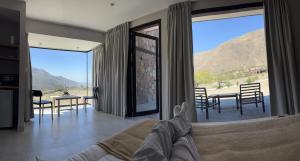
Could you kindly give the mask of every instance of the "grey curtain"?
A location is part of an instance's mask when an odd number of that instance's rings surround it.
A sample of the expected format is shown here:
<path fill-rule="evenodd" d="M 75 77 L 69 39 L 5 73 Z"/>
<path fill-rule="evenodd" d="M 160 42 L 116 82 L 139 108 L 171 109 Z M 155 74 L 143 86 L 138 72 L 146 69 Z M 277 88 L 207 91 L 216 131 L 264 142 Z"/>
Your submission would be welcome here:
<path fill-rule="evenodd" d="M 194 100 L 194 82 L 193 59 L 193 52 L 192 35 L 191 2 L 183 2 L 170 6 L 168 10 L 168 55 L 170 63 L 169 64 L 169 101 L 170 101 L 169 106 L 167 113 L 169 118 L 173 118 L 173 107 L 186 101 L 189 105 L 189 109 L 187 109 L 187 113 L 189 121 L 195 122 L 197 121 L 197 117 Z"/>
<path fill-rule="evenodd" d="M 127 106 L 127 92 L 126 94 L 127 86 L 127 72 L 128 58 L 129 36 L 129 23 L 125 23 L 114 28 L 110 30 L 106 33 L 105 47 L 105 51 L 103 51 L 103 46 L 97 47 L 94 54 L 94 69 L 95 67 L 94 76 L 95 80 L 94 81 L 95 85 L 102 86 L 99 90 L 99 96 L 101 101 L 97 108 L 103 112 L 111 114 L 125 118 Z"/>
<path fill-rule="evenodd" d="M 28 38 L 28 34 L 26 34 L 27 43 L 26 41 L 27 48 L 27 51 L 29 52 L 25 53 L 24 59 L 25 57 L 25 78 L 24 82 L 25 86 L 25 95 L 24 116 L 24 121 L 26 122 L 30 121 L 30 119 L 34 117 L 34 114 L 32 100 L 32 79 L 31 62 L 30 51 L 29 47 Z"/>
<path fill-rule="evenodd" d="M 272 115 L 276 115 L 291 114 L 299 113 L 300 109 L 299 105 L 300 95 L 300 90 L 299 85 L 300 81 L 299 72 L 299 66 L 297 66 L 296 57 L 294 49 L 291 31 L 290 20 L 287 2 L 286 0 L 264 0 L 265 8 L 265 13 L 266 35 L 267 42 L 269 74 L 270 80 L 271 106 L 271 111 Z"/>
<path fill-rule="evenodd" d="M 104 104 L 103 100 L 107 100 L 103 97 L 105 96 L 103 92 L 103 86 L 105 75 L 104 76 L 105 66 L 104 58 L 105 54 L 105 48 L 104 44 L 102 44 L 93 49 L 93 76 L 92 80 L 93 88 L 98 88 L 97 93 L 95 94 L 97 97 L 94 101 L 95 109 L 99 111 L 104 111 Z"/>

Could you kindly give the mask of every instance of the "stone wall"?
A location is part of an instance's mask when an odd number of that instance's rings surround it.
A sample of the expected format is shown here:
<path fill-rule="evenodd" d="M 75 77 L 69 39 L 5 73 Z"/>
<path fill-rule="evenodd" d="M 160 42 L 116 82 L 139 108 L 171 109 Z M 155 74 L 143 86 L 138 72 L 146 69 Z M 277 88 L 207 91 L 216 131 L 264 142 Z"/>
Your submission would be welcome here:
<path fill-rule="evenodd" d="M 156 49 L 156 45 L 154 40 L 142 38 L 143 37 L 137 37 L 136 40 L 137 49 L 136 52 L 136 89 L 137 105 L 145 105 L 152 106 L 151 109 L 155 109 L 156 107 L 156 71 Z M 148 32 L 144 32 L 142 33 L 150 35 L 154 36 L 158 36 L 159 34 L 159 30 L 153 30 Z"/>

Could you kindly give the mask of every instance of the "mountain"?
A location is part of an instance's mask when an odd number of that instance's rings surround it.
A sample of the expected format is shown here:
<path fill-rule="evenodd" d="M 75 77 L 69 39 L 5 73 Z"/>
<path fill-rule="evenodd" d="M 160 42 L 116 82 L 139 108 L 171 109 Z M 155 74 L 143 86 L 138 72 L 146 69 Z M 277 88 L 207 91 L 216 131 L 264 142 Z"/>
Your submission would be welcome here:
<path fill-rule="evenodd" d="M 267 65 L 266 53 L 265 36 L 263 28 L 258 30 L 253 31 L 234 39 L 227 41 L 218 46 L 214 49 L 210 51 L 199 53 L 194 55 L 194 64 L 195 72 L 200 71 L 207 71 L 216 74 L 232 71 L 241 70 L 247 70 L 253 67 L 259 67 Z"/>
<path fill-rule="evenodd" d="M 46 90 L 44 89 L 50 90 L 54 90 L 56 89 L 65 87 L 65 85 L 68 87 L 78 87 L 82 84 L 81 83 L 65 78 L 61 76 L 56 76 L 52 75 L 46 71 L 45 70 L 33 67 L 32 70 L 32 83 L 33 87 L 31 88 L 38 90 Z"/>

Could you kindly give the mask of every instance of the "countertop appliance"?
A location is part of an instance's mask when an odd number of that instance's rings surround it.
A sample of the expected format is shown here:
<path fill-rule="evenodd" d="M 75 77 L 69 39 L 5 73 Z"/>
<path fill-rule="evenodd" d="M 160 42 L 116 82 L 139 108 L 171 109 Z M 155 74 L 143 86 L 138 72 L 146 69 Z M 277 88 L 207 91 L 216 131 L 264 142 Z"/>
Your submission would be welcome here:
<path fill-rule="evenodd" d="M 14 108 L 13 107 L 14 102 L 13 101 L 13 90 L 4 89 L 0 89 L 0 128 L 10 128 L 14 126 L 13 117 Z"/>

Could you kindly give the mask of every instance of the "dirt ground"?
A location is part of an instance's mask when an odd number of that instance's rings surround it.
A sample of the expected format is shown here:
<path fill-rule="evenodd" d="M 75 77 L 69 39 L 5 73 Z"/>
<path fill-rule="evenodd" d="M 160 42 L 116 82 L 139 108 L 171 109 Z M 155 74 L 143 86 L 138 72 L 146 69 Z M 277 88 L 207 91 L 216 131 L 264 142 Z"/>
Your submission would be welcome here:
<path fill-rule="evenodd" d="M 231 86 L 227 87 L 217 88 L 216 87 L 218 83 L 217 82 L 209 84 L 204 84 L 197 86 L 200 87 L 206 87 L 208 96 L 209 95 L 214 94 L 234 93 L 239 93 L 240 84 L 242 84 L 246 83 L 246 81 L 247 77 L 238 79 L 230 80 Z M 266 74 L 262 74 L 258 75 L 258 80 L 254 82 L 258 82 L 261 83 L 261 90 L 264 94 L 265 96 L 269 95 L 269 84 L 268 75 Z"/>

